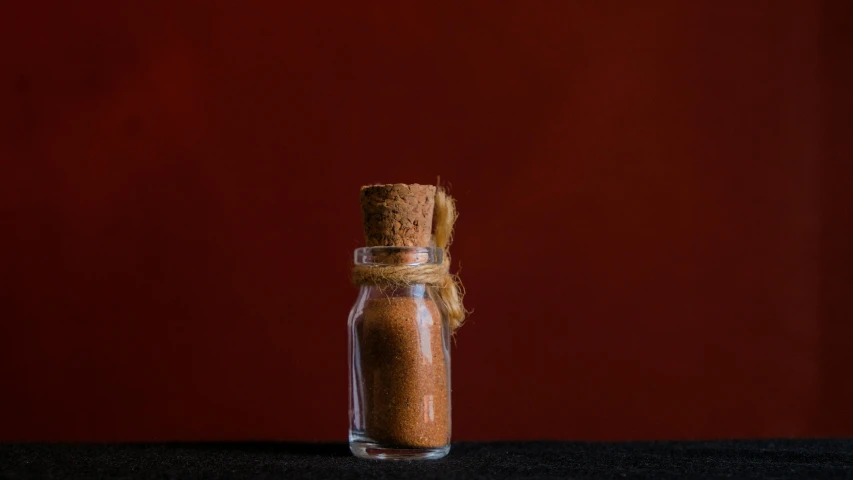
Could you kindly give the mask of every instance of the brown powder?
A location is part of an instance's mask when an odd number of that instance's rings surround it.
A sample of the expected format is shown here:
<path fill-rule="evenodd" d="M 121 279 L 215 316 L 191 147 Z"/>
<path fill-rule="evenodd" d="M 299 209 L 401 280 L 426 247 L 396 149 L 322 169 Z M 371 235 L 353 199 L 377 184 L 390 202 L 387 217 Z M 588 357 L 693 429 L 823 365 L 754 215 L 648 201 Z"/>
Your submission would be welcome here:
<path fill-rule="evenodd" d="M 390 297 L 368 300 L 365 306 L 363 323 L 358 333 L 362 349 L 361 366 L 364 381 L 365 427 L 367 435 L 378 443 L 391 446 L 423 448 L 440 447 L 449 444 L 451 427 L 450 414 L 449 367 L 445 356 L 443 319 L 437 305 L 430 298 Z"/>

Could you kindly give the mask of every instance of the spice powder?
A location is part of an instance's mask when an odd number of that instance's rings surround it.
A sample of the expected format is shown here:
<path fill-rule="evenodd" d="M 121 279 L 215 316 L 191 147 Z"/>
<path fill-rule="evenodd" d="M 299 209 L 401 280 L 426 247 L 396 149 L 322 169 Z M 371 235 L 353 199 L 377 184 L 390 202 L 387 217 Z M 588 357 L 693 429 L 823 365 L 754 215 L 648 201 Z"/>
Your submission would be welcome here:
<path fill-rule="evenodd" d="M 431 298 L 405 297 L 387 297 L 368 300 L 365 305 L 363 323 L 359 335 L 362 348 L 361 371 L 364 376 L 365 424 L 367 435 L 376 442 L 393 446 L 423 448 L 442 447 L 450 442 L 450 409 L 449 368 L 444 341 L 444 330 L 442 316 L 435 302 Z"/>

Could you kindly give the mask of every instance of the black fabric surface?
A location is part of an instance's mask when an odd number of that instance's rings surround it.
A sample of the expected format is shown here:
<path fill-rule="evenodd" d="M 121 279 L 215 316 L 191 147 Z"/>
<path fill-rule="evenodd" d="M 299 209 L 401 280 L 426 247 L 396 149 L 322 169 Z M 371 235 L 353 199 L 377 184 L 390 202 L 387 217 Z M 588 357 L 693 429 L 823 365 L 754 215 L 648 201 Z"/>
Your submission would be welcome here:
<path fill-rule="evenodd" d="M 778 440 L 774 441 L 652 442 L 622 443 L 540 442 L 505 443 L 455 443 L 448 457 L 441 460 L 396 462 L 363 460 L 352 457 L 346 444 L 277 443 L 119 444 L 0 444 L 0 478 L 396 478 L 793 478 L 853 478 L 853 440 Z"/>

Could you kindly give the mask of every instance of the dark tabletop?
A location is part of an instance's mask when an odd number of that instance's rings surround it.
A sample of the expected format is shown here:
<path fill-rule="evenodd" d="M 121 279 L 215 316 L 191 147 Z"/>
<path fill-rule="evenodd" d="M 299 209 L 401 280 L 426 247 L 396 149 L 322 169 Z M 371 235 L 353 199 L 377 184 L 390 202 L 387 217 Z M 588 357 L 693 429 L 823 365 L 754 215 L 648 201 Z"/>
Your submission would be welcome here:
<path fill-rule="evenodd" d="M 0 477 L 7 478 L 325 478 L 645 478 L 853 478 L 853 440 L 775 440 L 755 441 L 596 443 L 575 442 L 455 443 L 448 457 L 441 460 L 396 462 L 359 460 L 353 457 L 344 444 L 276 443 L 69 444 L 0 444 Z"/>

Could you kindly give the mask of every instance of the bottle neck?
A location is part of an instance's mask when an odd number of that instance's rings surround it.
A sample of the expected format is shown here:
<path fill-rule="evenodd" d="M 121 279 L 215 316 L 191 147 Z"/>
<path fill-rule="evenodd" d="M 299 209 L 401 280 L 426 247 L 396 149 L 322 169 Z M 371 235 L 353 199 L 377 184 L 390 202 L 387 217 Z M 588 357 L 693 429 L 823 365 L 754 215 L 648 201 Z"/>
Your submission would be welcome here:
<path fill-rule="evenodd" d="M 360 287 L 361 295 L 370 298 L 379 298 L 383 297 L 388 298 L 404 297 L 411 298 L 430 298 L 430 287 L 424 284 L 415 284 L 401 287 L 399 286 L 392 286 L 364 285 Z"/>

